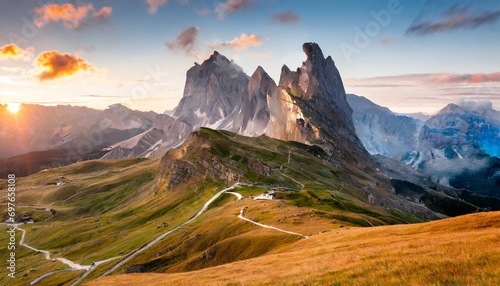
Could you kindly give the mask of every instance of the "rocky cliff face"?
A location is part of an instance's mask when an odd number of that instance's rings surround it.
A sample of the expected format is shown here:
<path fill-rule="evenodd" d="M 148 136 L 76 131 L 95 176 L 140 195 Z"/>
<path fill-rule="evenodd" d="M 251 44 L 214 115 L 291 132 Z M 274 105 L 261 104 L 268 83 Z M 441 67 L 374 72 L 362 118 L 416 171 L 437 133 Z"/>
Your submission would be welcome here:
<path fill-rule="evenodd" d="M 254 136 L 261 135 L 268 124 L 270 119 L 269 104 L 268 100 L 276 93 L 277 88 L 276 84 L 260 65 L 249 79 L 247 91 L 249 91 L 243 97 L 241 105 L 237 116 L 234 122 L 234 126 L 233 131 L 249 136 Z"/>
<path fill-rule="evenodd" d="M 450 104 L 424 122 L 404 116 L 394 114 L 389 109 L 376 105 L 365 98 L 354 95 L 348 95 L 348 100 L 354 110 L 353 117 L 357 135 L 371 154 L 380 154 L 402 162 L 420 172 L 431 181 L 446 186 L 466 189 L 482 194 L 499 196 L 500 176 L 500 113 L 492 108 L 491 103 L 470 102 L 458 104 Z"/>
<path fill-rule="evenodd" d="M 492 109 L 491 104 L 468 103 L 459 105 L 455 104 L 449 104 L 426 122 L 420 130 L 417 149 L 403 156 L 402 161 L 427 175 L 434 181 L 442 184 L 466 189 L 485 194 L 499 196 L 500 176 L 500 129 L 499 112 Z"/>
<path fill-rule="evenodd" d="M 322 146 L 327 152 L 335 157 L 342 158 L 350 162 L 355 162 L 369 166 L 368 154 L 356 136 L 351 114 L 352 110 L 347 101 L 341 77 L 331 57 L 324 58 L 322 51 L 316 43 L 304 43 L 303 49 L 307 57 L 306 61 L 294 73 L 286 65 L 282 69 L 278 91 L 270 100 L 269 106 L 271 115 L 270 123 L 265 132 L 269 136 L 280 139 L 297 141 Z"/>
<path fill-rule="evenodd" d="M 155 128 L 163 130 L 164 136 L 160 145 L 158 145 L 155 152 L 166 150 L 181 143 L 189 133 L 203 127 L 230 131 L 249 136 L 266 135 L 277 139 L 298 141 L 304 143 L 320 145 L 330 154 L 359 161 L 366 161 L 367 154 L 355 134 L 351 116 L 352 110 L 347 101 L 341 77 L 331 57 L 325 58 L 317 43 L 307 43 L 302 46 L 307 58 L 295 72 L 283 66 L 278 87 L 261 66 L 249 77 L 234 63 L 216 51 L 201 65 L 197 64 L 188 71 L 184 95 L 179 104 L 174 110 L 173 116 L 159 115 L 157 120 L 163 123 Z"/>
<path fill-rule="evenodd" d="M 483 154 L 500 157 L 500 112 L 493 110 L 491 104 L 474 106 L 470 105 L 465 105 L 449 104 L 434 116 L 425 122 L 426 128 L 423 128 L 420 134 L 420 141 L 423 147 L 430 149 L 442 149 L 449 147 L 459 152 L 461 157 L 470 157 L 479 156 Z"/>
<path fill-rule="evenodd" d="M 171 146 L 175 140 L 184 140 L 190 131 L 194 131 L 201 127 L 226 130 L 249 136 L 265 135 L 274 138 L 320 146 L 326 153 L 323 160 L 348 168 L 361 169 L 365 171 L 374 171 L 376 167 L 356 135 L 352 119 L 352 110 L 347 101 L 342 79 L 331 57 L 325 58 L 317 43 L 307 43 L 302 46 L 306 59 L 296 71 L 291 71 L 287 66 L 283 66 L 278 86 L 260 66 L 249 79 L 240 68 L 223 56 L 216 52 L 206 61 L 200 65 L 196 65 L 188 71 L 184 95 L 172 118 L 165 122 L 162 127 L 165 132 L 163 146 L 168 139 Z M 166 166 L 163 171 L 166 177 L 174 178 L 172 182 L 184 181 L 188 178 L 174 179 L 182 174 L 189 177 L 197 175 L 201 169 L 196 167 L 197 163 L 184 164 L 172 157 L 173 153 L 168 152 L 164 161 L 177 161 L 175 168 Z M 199 157 L 212 166 L 218 166 L 217 162 L 212 162 L 208 153 L 199 151 Z M 182 133 L 170 125 L 184 123 Z M 228 174 L 214 176 L 228 178 Z"/>
<path fill-rule="evenodd" d="M 241 105 L 242 99 L 248 92 L 248 77 L 241 68 L 216 51 L 208 59 L 200 65 L 196 64 L 187 72 L 185 88 L 183 97 L 174 111 L 174 117 L 192 126 L 194 130 L 202 126 L 217 128 L 221 127 L 225 129 L 231 128 L 230 123 L 225 120 L 236 112 Z"/>
<path fill-rule="evenodd" d="M 350 105 L 353 109 L 353 120 L 357 135 L 369 153 L 373 155 L 384 155 L 395 159 L 400 160 L 402 156 L 411 151 L 416 150 L 418 143 L 419 132 L 424 122 L 417 119 L 402 115 L 397 115 L 387 108 L 378 105 L 363 97 L 348 93 L 347 98 Z"/>
<path fill-rule="evenodd" d="M 169 150 L 162 158 L 157 175 L 157 184 L 160 186 L 166 186 L 167 189 L 173 189 L 182 184 L 190 181 L 199 182 L 207 178 L 217 181 L 221 180 L 225 181 L 234 182 L 238 180 L 238 175 L 230 168 L 221 162 L 218 156 L 211 152 L 211 147 L 207 139 L 201 136 L 197 133 L 192 133 L 184 143 L 183 145 L 177 148 Z"/>

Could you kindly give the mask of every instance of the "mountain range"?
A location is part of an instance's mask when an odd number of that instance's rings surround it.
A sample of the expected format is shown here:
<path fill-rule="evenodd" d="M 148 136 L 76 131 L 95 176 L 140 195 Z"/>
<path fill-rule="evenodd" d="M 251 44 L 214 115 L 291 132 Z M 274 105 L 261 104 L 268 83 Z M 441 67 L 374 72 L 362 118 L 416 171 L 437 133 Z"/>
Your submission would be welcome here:
<path fill-rule="evenodd" d="M 329 155 L 327 159 L 333 164 L 340 164 L 341 158 L 372 171 L 377 167 L 366 153 L 385 156 L 410 166 L 432 181 L 443 185 L 499 197 L 500 181 L 499 157 L 500 135 L 500 113 L 492 108 L 491 103 L 474 103 L 450 104 L 433 116 L 397 114 L 362 97 L 346 93 L 338 70 L 331 57 L 325 57 L 317 44 L 307 43 L 302 46 L 307 59 L 294 71 L 283 65 L 278 84 L 259 66 L 250 77 L 235 63 L 216 51 L 201 64 L 196 64 L 187 71 L 184 94 L 177 107 L 163 114 L 134 111 L 118 104 L 102 111 L 81 107 L 62 106 L 50 107 L 27 105 L 15 117 L 3 107 L 0 113 L 2 121 L 0 141 L 4 147 L 0 152 L 1 174 L 15 171 L 21 175 L 27 175 L 45 168 L 59 166 L 94 158 L 113 159 L 156 156 L 180 145 L 188 138 L 190 133 L 202 127 L 225 130 L 252 137 L 263 135 L 282 140 L 291 140 L 322 147 Z"/>
<path fill-rule="evenodd" d="M 144 273 L 192 273 L 275 257 L 281 253 L 294 254 L 290 249 L 316 249 L 308 243 L 321 245 L 324 239 L 337 243 L 338 234 L 348 240 L 355 234 L 354 248 L 372 244 L 387 245 L 386 231 L 394 233 L 390 241 L 402 246 L 391 257 L 406 255 L 413 245 L 406 243 L 432 232 L 440 243 L 454 244 L 461 231 L 452 222 L 463 221 L 470 223 L 466 241 L 474 241 L 469 252 L 479 266 L 485 264 L 483 256 L 473 254 L 480 248 L 480 238 L 470 233 L 489 233 L 487 246 L 497 241 L 495 226 L 479 214 L 456 220 L 408 227 L 384 226 L 428 221 L 486 211 L 500 211 L 498 188 L 498 113 L 489 105 L 472 104 L 450 105 L 425 120 L 397 114 L 362 97 L 346 94 L 340 74 L 331 56 L 325 57 L 317 43 L 304 43 L 305 62 L 293 70 L 283 65 L 278 84 L 259 66 L 250 77 L 232 61 L 217 52 L 187 71 L 184 95 L 176 108 L 163 114 L 135 111 L 121 105 L 114 105 L 105 110 L 66 106 L 46 107 L 25 104 L 16 116 L 3 110 L 0 116 L 11 121 L 2 127 L 1 138 L 8 148 L 2 150 L 2 172 L 23 171 L 17 187 L 17 221 L 28 220 L 34 223 L 18 226 L 30 248 L 19 248 L 19 259 L 23 261 L 22 278 L 15 282 L 22 286 L 43 280 L 44 285 L 62 285 L 84 283 L 119 285 L 130 277 L 143 277 Z M 318 267 L 333 260 L 322 257 L 310 262 L 316 277 L 303 283 L 331 284 L 329 268 Z M 37 250 L 58 258 L 53 260 L 31 253 Z M 365 261 L 381 248 L 370 246 Z M 446 278 L 456 282 L 458 272 L 452 271 Z M 432 271 L 447 269 L 448 264 L 441 262 Z M 360 231 L 361 227 L 382 227 L 375 231 Z M 376 275 L 367 283 L 372 284 L 382 278 Z M 454 236 L 448 237 L 441 228 L 449 229 Z M 499 214 L 487 215 L 496 223 Z M 279 277 L 273 277 L 270 283 L 279 283 Z M 6 255 L 6 248 L 0 248 L 0 255 Z M 296 258 L 309 256 L 300 251 Z M 432 274 L 427 276 L 418 281 L 432 279 Z M 0 283 L 7 282 L 3 274 Z"/>
<path fill-rule="evenodd" d="M 396 114 L 386 108 L 377 105 L 365 98 L 354 95 L 348 95 L 349 102 L 354 109 L 353 116 L 357 134 L 365 147 L 372 155 L 381 155 L 389 157 L 410 166 L 424 175 L 431 181 L 460 189 L 467 189 L 478 193 L 496 196 L 500 196 L 500 112 L 493 109 L 490 102 L 464 102 L 460 104 L 450 104 L 424 121 L 412 117 Z"/>

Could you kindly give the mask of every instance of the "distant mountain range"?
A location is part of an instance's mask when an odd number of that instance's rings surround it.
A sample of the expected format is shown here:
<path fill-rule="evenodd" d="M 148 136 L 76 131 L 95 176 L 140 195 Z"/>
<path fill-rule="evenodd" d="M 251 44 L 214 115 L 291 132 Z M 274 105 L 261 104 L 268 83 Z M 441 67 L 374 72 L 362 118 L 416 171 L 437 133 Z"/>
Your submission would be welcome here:
<path fill-rule="evenodd" d="M 353 116 L 357 134 L 365 147 L 371 154 L 387 156 L 404 163 L 419 171 L 431 180 L 446 186 L 467 189 L 480 193 L 489 195 L 500 196 L 500 112 L 493 109 L 491 103 L 485 103 L 471 102 L 459 104 L 449 104 L 437 113 L 424 121 L 409 117 L 396 114 L 384 107 L 379 106 L 362 97 L 354 95 L 348 95 L 348 100 L 354 110 Z"/>
<path fill-rule="evenodd" d="M 295 259 L 307 252 L 293 252 L 309 240 L 317 242 L 332 236 L 346 241 L 357 235 L 372 241 L 375 228 L 365 232 L 357 228 L 420 222 L 486 211 L 500 211 L 498 141 L 499 113 L 486 104 L 450 105 L 426 120 L 398 114 L 356 95 L 346 95 L 341 77 L 331 57 L 325 57 L 317 43 L 305 43 L 302 48 L 307 59 L 294 71 L 283 65 L 278 85 L 260 66 L 250 77 L 233 62 L 215 51 L 203 64 L 195 64 L 187 73 L 184 95 L 175 109 L 163 114 L 134 111 L 120 105 L 114 105 L 105 110 L 64 106 L 46 107 L 26 104 L 16 116 L 3 110 L 0 116 L 9 123 L 1 126 L 0 140 L 4 146 L 0 172 L 15 173 L 17 177 L 37 173 L 20 179 L 16 200 L 17 221 L 32 219 L 33 224 L 21 225 L 30 244 L 50 252 L 54 258 L 71 266 L 75 262 L 87 272 L 74 267 L 59 271 L 60 265 L 34 255 L 23 255 L 22 283 L 35 279 L 47 285 L 76 281 L 84 284 L 100 276 L 122 273 L 167 272 L 193 272 L 207 268 L 269 255 L 276 251 Z M 490 217 L 481 215 L 458 221 L 474 224 L 468 238 L 478 249 L 477 228 L 484 233 L 493 229 Z M 423 244 L 428 242 L 430 232 L 442 239 L 452 223 L 436 224 L 419 225 Z M 391 228 L 401 239 L 414 239 L 397 228 Z M 388 236 L 381 236 L 377 243 L 392 249 L 392 245 L 385 243 Z M 484 266 L 484 256 L 478 257 L 478 268 Z M 454 241 L 462 228 L 455 225 Z M 94 158 L 117 160 L 95 160 L 71 164 Z M 258 197 L 272 198 L 263 202 Z M 440 245 L 428 251 L 444 248 Z M 335 281 L 327 277 L 324 283 Z M 7 199 L 0 203 L 7 207 Z"/>
<path fill-rule="evenodd" d="M 500 115 L 489 104 L 451 104 L 430 118 L 421 114 L 399 115 L 364 98 L 346 93 L 339 73 L 331 57 L 325 57 L 316 43 L 305 43 L 302 48 L 308 58 L 294 71 L 283 65 L 278 85 L 260 65 L 250 77 L 235 63 L 216 51 L 203 63 L 195 65 L 187 71 L 184 94 L 177 107 L 162 114 L 134 111 L 120 105 L 114 105 L 103 111 L 82 107 L 24 105 L 19 115 L 12 115 L 3 108 L 0 112 L 1 122 L 9 122 L 0 126 L 0 142 L 3 147 L 0 151 L 2 173 L 16 171 L 21 175 L 26 175 L 47 167 L 53 167 L 93 158 L 111 159 L 155 156 L 182 145 L 192 132 L 202 127 L 229 131 L 252 137 L 264 135 L 281 140 L 295 141 L 318 146 L 327 152 L 325 160 L 334 165 L 350 165 L 370 173 L 377 169 L 377 162 L 369 154 L 386 156 L 412 167 L 432 181 L 447 186 L 467 189 L 483 194 L 500 196 L 500 165 L 498 157 L 500 153 Z"/>
<path fill-rule="evenodd" d="M 0 107 L 0 147 L 0 174 L 14 173 L 20 176 L 25 176 L 46 168 L 62 166 L 82 160 L 99 158 L 106 154 L 102 149 L 109 146 L 131 138 L 150 129 L 157 114 L 153 112 L 147 112 L 133 111 L 119 104 L 111 106 L 105 110 L 97 110 L 84 107 L 64 106 L 47 106 L 24 104 L 18 113 L 14 114 L 10 113 L 4 105 Z"/>

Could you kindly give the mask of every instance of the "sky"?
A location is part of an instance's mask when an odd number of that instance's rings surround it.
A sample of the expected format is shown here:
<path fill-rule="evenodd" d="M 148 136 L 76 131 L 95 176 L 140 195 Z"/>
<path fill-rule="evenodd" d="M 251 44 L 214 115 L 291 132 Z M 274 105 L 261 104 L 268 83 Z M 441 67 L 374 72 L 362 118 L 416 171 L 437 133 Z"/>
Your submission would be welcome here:
<path fill-rule="evenodd" d="M 210 0 L 78 0 L 74 1 L 28 0 L 0 0 L 0 103 L 34 103 L 50 105 L 62 104 L 81 105 L 102 109 L 114 103 L 120 103 L 133 109 L 161 112 L 175 107 L 183 94 L 186 72 L 196 62 L 200 63 L 216 50 L 233 60 L 250 76 L 260 64 L 277 83 L 282 66 L 286 64 L 292 71 L 306 59 L 301 47 L 304 42 L 317 42 L 325 55 L 331 55 L 340 71 L 347 92 L 364 96 L 378 104 L 400 113 L 422 112 L 432 114 L 448 104 L 474 100 L 491 101 L 495 109 L 500 110 L 500 0 L 465 1 L 397 0 Z"/>

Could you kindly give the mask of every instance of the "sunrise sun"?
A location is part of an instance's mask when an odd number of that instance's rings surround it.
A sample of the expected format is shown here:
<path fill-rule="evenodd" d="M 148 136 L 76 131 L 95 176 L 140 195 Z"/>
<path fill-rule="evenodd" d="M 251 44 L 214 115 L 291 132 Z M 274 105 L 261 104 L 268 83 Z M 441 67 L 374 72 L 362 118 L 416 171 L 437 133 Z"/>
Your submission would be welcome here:
<path fill-rule="evenodd" d="M 17 113 L 19 111 L 21 104 L 19 103 L 7 103 L 7 109 L 12 113 Z"/>

